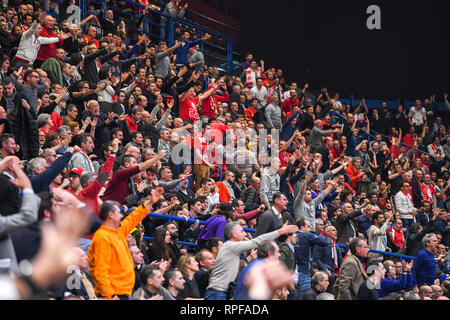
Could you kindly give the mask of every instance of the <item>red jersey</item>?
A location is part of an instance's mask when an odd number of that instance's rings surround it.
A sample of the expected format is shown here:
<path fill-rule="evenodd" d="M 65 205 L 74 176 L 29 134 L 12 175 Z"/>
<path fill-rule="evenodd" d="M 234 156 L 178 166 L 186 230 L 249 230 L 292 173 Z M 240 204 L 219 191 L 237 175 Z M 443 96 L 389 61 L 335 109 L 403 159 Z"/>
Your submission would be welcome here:
<path fill-rule="evenodd" d="M 435 194 L 435 188 L 433 184 L 427 185 L 424 183 L 420 183 L 421 190 L 424 202 L 433 203 L 433 198 Z"/>
<path fill-rule="evenodd" d="M 199 99 L 198 97 L 191 99 L 187 97 L 186 96 L 184 101 L 180 100 L 180 113 L 179 115 L 182 120 L 187 121 L 191 121 L 195 122 L 200 120 L 197 107 Z"/>
<path fill-rule="evenodd" d="M 280 167 L 286 167 L 288 166 L 288 162 L 289 160 L 292 156 L 293 155 L 287 152 L 285 152 L 279 155 L 280 163 Z"/>
<path fill-rule="evenodd" d="M 337 150 L 334 148 L 329 149 L 329 151 L 331 154 L 333 158 L 334 159 L 338 158 L 341 154 L 343 152 L 342 147 L 338 147 L 340 148 Z"/>
<path fill-rule="evenodd" d="M 225 124 L 220 121 L 213 121 L 210 126 L 211 130 L 218 130 L 223 134 L 221 135 L 225 135 L 227 130 L 230 128 Z"/>
<path fill-rule="evenodd" d="M 244 111 L 244 115 L 245 119 L 253 121 L 253 118 L 257 111 L 256 109 L 252 108 L 248 108 Z"/>
<path fill-rule="evenodd" d="M 224 96 L 216 95 L 218 94 L 213 94 L 206 99 L 202 101 L 202 105 L 200 113 L 201 116 L 206 116 L 212 118 L 216 118 L 217 101 L 218 102 L 228 102 L 229 98 L 229 95 L 227 91 L 226 91 Z M 211 90 L 211 86 L 210 85 L 207 90 Z"/>

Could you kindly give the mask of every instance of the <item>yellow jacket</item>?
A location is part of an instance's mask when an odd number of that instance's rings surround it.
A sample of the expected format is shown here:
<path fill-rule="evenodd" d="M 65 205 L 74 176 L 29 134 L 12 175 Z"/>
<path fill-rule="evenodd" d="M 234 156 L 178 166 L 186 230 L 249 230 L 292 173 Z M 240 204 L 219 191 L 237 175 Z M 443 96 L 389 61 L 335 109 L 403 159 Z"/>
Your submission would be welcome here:
<path fill-rule="evenodd" d="M 95 286 L 95 292 L 97 296 L 102 296 L 110 300 L 115 295 L 124 295 L 131 296 L 135 282 L 134 267 L 133 261 L 126 240 L 126 238 L 131 232 L 148 214 L 149 210 L 142 206 L 140 206 L 126 217 L 121 223 L 120 227 L 116 229 L 112 229 L 103 225 L 98 229 L 94 235 L 88 251 L 89 271 Z"/>

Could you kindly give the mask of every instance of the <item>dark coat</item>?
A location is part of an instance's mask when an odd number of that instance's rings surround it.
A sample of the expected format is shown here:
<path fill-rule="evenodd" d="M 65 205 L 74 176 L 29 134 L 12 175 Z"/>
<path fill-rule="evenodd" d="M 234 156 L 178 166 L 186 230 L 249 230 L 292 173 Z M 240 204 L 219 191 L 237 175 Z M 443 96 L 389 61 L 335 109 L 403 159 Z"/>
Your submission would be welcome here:
<path fill-rule="evenodd" d="M 21 200 L 18 189 L 15 185 L 10 182 L 9 177 L 4 174 L 0 174 L 0 214 L 4 216 L 13 214 L 19 212 L 21 204 Z"/>
<path fill-rule="evenodd" d="M 287 269 L 291 271 L 295 270 L 296 266 L 296 260 L 295 255 L 294 253 L 286 242 L 284 242 L 279 245 L 280 257 L 281 262 L 282 262 L 286 265 Z"/>
<path fill-rule="evenodd" d="M 313 300 L 313 301 L 317 299 L 317 296 L 322 292 L 318 291 L 314 286 L 307 291 L 305 293 L 302 298 L 302 300 Z"/>
<path fill-rule="evenodd" d="M 256 204 L 256 208 L 262 204 L 259 191 L 252 187 L 248 187 L 244 192 L 241 199 L 244 203 L 246 207 L 246 211 L 250 211 L 249 210 L 252 205 L 252 209 Z"/>
<path fill-rule="evenodd" d="M 358 229 L 355 219 L 362 214 L 362 210 L 357 210 L 348 214 L 342 213 L 338 215 L 336 223 L 336 227 L 338 235 L 337 242 L 343 244 L 347 243 L 351 237 L 356 237 Z"/>
<path fill-rule="evenodd" d="M 102 48 L 97 51 L 97 52 L 84 56 L 85 70 L 84 79 L 86 79 L 89 83 L 90 88 L 95 88 L 100 80 L 99 75 L 97 69 L 97 57 L 102 64 L 109 60 L 113 58 L 113 57 L 118 54 L 114 51 L 109 54 L 106 49 Z"/>
<path fill-rule="evenodd" d="M 64 40 L 63 45 L 63 49 L 67 51 L 69 57 L 74 53 L 79 53 L 80 51 L 79 43 L 78 38 L 73 39 L 72 35 L 71 37 L 68 38 Z"/>
<path fill-rule="evenodd" d="M 9 113 L 7 118 L 11 129 L 11 133 L 15 136 L 16 143 L 20 145 L 19 157 L 23 160 L 29 160 L 38 156 L 39 152 L 39 139 L 38 128 L 36 124 L 36 116 L 32 110 L 33 109 L 27 110 L 22 106 L 21 100 L 23 96 L 17 93 L 15 100 L 16 109 Z"/>

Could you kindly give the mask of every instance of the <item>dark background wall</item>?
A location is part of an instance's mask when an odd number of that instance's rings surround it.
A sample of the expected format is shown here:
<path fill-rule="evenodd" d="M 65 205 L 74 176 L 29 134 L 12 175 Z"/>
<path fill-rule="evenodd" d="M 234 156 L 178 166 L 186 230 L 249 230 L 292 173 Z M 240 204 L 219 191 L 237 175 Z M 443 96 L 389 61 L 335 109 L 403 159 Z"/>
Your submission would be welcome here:
<path fill-rule="evenodd" d="M 283 69 L 288 80 L 299 80 L 302 85 L 306 80 L 314 89 L 326 85 L 330 91 L 338 91 L 344 94 L 354 93 L 358 96 L 393 98 L 399 97 L 414 98 L 436 93 L 441 98 L 443 92 L 450 91 L 450 54 L 449 50 L 450 32 L 450 0 L 417 1 L 397 0 L 379 0 L 375 1 L 357 0 L 334 1 L 330 0 L 294 0 L 260 1 L 248 0 L 241 2 L 241 31 L 242 53 L 251 52 L 259 59 L 264 59 L 267 67 L 278 67 Z M 381 7 L 381 30 L 368 30 L 365 24 L 369 15 L 365 11 L 372 3 Z"/>

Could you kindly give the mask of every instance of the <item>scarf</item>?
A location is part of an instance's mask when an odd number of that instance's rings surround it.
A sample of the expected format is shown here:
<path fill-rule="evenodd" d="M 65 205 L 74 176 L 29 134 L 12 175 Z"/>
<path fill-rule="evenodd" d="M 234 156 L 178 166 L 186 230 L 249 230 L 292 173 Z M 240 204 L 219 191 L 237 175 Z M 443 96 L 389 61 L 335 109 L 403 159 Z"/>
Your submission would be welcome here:
<path fill-rule="evenodd" d="M 441 152 L 440 148 L 436 147 L 434 143 L 432 143 L 431 146 L 432 149 L 434 154 L 436 155 L 439 154 L 440 156 Z"/>
<path fill-rule="evenodd" d="M 337 275 L 339 270 L 338 264 L 338 261 L 336 245 L 335 241 L 334 239 L 331 248 L 332 257 L 334 264 L 334 269 L 336 273 Z"/>

